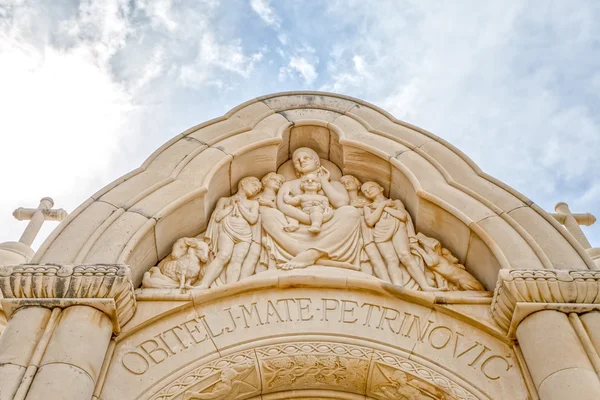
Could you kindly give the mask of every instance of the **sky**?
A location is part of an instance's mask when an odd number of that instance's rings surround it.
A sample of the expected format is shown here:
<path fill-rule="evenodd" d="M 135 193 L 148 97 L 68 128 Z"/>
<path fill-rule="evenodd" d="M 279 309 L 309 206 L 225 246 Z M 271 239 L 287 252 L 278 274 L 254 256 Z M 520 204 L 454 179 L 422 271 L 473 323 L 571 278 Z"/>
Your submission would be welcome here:
<path fill-rule="evenodd" d="M 489 174 L 516 189 L 550 212 L 558 201 L 566 201 L 574 212 L 591 212 L 600 218 L 600 23 L 600 2 L 596 0 L 561 1 L 479 0 L 438 1 L 430 0 L 324 0 L 220 0 L 116 0 L 50 1 L 0 0 L 0 176 L 3 188 L 0 198 L 0 242 L 18 239 L 27 224 L 11 217 L 16 207 L 36 207 L 43 196 L 53 197 L 57 206 L 71 211 L 102 187 L 140 165 L 158 147 L 187 128 L 221 115 L 244 101 L 273 92 L 293 90 L 324 90 L 361 98 L 388 111 L 398 118 L 433 132 L 462 150 Z M 584 230 L 593 245 L 600 246 L 600 222 Z M 34 243 L 36 249 L 57 223 L 47 222 Z"/>

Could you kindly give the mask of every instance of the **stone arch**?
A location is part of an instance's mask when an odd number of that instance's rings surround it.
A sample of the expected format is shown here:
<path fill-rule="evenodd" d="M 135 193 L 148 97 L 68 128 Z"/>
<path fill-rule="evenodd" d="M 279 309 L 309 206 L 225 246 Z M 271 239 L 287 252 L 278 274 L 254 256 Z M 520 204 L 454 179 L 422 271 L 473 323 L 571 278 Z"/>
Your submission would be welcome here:
<path fill-rule="evenodd" d="M 334 94 L 313 92 L 290 92 L 261 97 L 240 105 L 223 116 L 191 128 L 169 141 L 148 158 L 141 167 L 120 178 L 95 194 L 70 215 L 49 237 L 31 261 L 37 263 L 121 263 L 130 265 L 134 284 L 139 285 L 144 271 L 164 257 L 177 237 L 197 235 L 203 231 L 217 198 L 234 192 L 237 181 L 244 175 L 261 175 L 275 169 L 289 158 L 290 150 L 306 143 L 318 148 L 323 156 L 340 166 L 343 172 L 356 174 L 361 179 L 377 179 L 392 194 L 406 203 L 418 230 L 440 239 L 488 289 L 493 289 L 499 268 L 518 268 L 593 269 L 593 262 L 580 245 L 547 213 L 521 194 L 484 173 L 466 156 L 439 137 L 396 119 L 379 108 L 359 100 Z"/>
<path fill-rule="evenodd" d="M 410 384 L 407 390 L 419 390 L 446 399 L 526 399 L 527 394 L 512 344 L 485 314 L 490 299 L 484 294 L 471 293 L 454 299 L 454 305 L 444 305 L 441 299 L 430 293 L 413 292 L 358 274 L 350 274 L 342 279 L 326 269 L 314 268 L 285 274 L 277 271 L 260 274 L 242 282 L 204 292 L 172 294 L 159 301 L 149 290 L 138 292 L 138 311 L 111 346 L 98 386 L 100 398 L 107 400 L 127 398 L 150 400 L 183 399 L 188 392 L 210 392 L 223 378 L 223 372 L 229 368 L 229 384 L 244 390 L 223 398 L 252 399 L 325 398 L 346 399 L 386 399 L 381 387 L 386 387 L 392 392 Z"/>

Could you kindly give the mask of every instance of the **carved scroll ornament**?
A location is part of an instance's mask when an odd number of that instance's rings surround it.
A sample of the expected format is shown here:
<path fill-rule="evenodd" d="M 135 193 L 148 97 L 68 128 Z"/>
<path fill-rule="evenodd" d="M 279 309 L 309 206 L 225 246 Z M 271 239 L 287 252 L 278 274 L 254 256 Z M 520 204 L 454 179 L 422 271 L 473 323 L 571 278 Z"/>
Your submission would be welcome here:
<path fill-rule="evenodd" d="M 143 288 L 158 288 L 203 289 L 232 283 L 267 270 L 289 270 L 316 265 L 355 270 L 410 289 L 427 291 L 486 290 L 438 240 L 416 232 L 411 217 L 400 200 L 387 198 L 381 185 L 373 181 L 362 183 L 350 174 L 335 180 L 328 169 L 323 166 L 316 152 L 308 148 L 299 148 L 293 154 L 292 161 L 296 177 L 288 180 L 282 175 L 271 171 L 261 179 L 246 177 L 239 182 L 237 194 L 219 199 L 204 234 L 196 238 L 182 238 L 175 242 L 171 254 L 143 276 Z"/>

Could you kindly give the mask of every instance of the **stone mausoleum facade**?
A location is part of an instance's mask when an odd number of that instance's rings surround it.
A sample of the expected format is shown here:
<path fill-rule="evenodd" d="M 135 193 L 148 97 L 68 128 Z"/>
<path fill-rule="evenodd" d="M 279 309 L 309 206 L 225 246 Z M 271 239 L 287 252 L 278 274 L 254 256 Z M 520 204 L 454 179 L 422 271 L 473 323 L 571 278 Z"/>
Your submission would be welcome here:
<path fill-rule="evenodd" d="M 330 93 L 296 92 L 268 95 L 240 105 L 224 116 L 190 128 L 163 145 L 140 167 L 97 192 L 68 216 L 44 198 L 37 209 L 17 209 L 15 217 L 32 220 L 20 241 L 0 244 L 0 287 L 5 329 L 0 337 L 0 400 L 198 400 L 202 399 L 487 400 L 600 400 L 600 253 L 587 242 L 578 225 L 594 223 L 593 215 L 571 213 L 564 203 L 552 215 L 515 190 L 482 172 L 469 158 L 439 137 L 400 121 L 375 106 L 356 99 Z M 34 255 L 29 246 L 44 219 L 63 220 Z"/>

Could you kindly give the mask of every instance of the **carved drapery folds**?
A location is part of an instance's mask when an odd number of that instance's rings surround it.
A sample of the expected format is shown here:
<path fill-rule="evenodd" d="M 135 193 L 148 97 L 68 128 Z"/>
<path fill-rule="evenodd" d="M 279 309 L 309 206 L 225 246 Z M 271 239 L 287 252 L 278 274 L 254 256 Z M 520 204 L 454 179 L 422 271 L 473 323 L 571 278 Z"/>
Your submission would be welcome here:
<path fill-rule="evenodd" d="M 112 319 L 115 332 L 133 316 L 136 306 L 133 287 L 130 277 L 129 268 L 123 265 L 25 265 L 7 267 L 0 269 L 0 291 L 3 297 L 2 303 L 5 311 L 10 314 L 20 307 L 34 305 L 49 307 L 65 307 L 78 304 L 91 306 L 99 309 L 107 314 Z"/>
<path fill-rule="evenodd" d="M 339 170 L 333 172 L 325 167 L 315 151 L 308 148 L 299 148 L 293 153 L 291 165 L 281 167 L 279 173 L 288 171 L 287 175 L 271 172 L 260 179 L 248 176 L 239 182 L 237 194 L 219 199 L 204 233 L 195 238 L 181 238 L 175 242 L 171 254 L 145 274 L 142 286 L 146 288 L 206 289 L 235 282 L 267 270 L 288 270 L 316 265 L 354 270 L 409 289 L 428 291 L 484 290 L 483 286 L 470 274 L 454 255 L 437 240 L 415 231 L 410 215 L 400 200 L 387 198 L 381 185 L 375 181 L 363 182 L 351 175 L 342 176 Z"/>
<path fill-rule="evenodd" d="M 584 270 L 500 270 L 492 304 L 492 315 L 500 327 L 513 334 L 519 322 L 531 313 L 545 309 L 558 309 L 564 311 L 583 312 L 595 309 L 600 309 L 600 271 Z"/>

